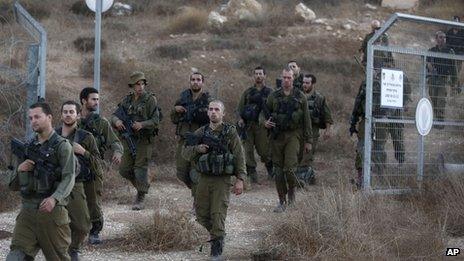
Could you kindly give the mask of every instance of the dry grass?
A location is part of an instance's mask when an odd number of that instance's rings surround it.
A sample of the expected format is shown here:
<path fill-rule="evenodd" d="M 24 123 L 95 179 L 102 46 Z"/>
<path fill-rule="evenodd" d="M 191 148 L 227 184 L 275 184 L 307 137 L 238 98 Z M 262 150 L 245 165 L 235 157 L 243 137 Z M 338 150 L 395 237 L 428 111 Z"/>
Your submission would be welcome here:
<path fill-rule="evenodd" d="M 80 52 L 86 53 L 87 52 L 91 52 L 95 50 L 95 37 L 78 37 L 77 39 L 73 41 L 74 47 Z M 106 47 L 106 42 L 102 40 L 101 43 L 101 48 L 103 51 Z"/>
<path fill-rule="evenodd" d="M 335 188 L 323 188 L 320 194 L 312 195 L 305 195 L 300 200 L 296 211 L 290 211 L 275 222 L 269 235 L 264 238 L 261 250 L 256 253 L 256 259 L 264 255 L 273 256 L 273 258 L 286 259 L 329 258 L 349 260 L 372 259 L 380 259 L 384 260 L 417 258 L 428 259 L 440 257 L 446 244 L 443 223 L 436 222 L 425 212 L 420 209 L 414 200 L 397 201 L 389 197 L 372 196 L 368 197 L 352 191 L 345 184 Z"/>
<path fill-rule="evenodd" d="M 202 31 L 206 29 L 208 17 L 208 11 L 204 9 L 200 9 L 193 7 L 183 7 L 180 13 L 171 18 L 171 20 L 166 29 L 166 32 L 171 34 L 190 33 L 197 33 Z"/>
<path fill-rule="evenodd" d="M 179 251 L 192 249 L 200 242 L 201 236 L 201 231 L 189 213 L 183 213 L 173 209 L 158 209 L 152 216 L 132 225 L 129 232 L 117 244 L 121 249 L 128 251 Z"/>
<path fill-rule="evenodd" d="M 162 46 L 156 47 L 152 54 L 151 53 L 152 58 L 155 55 L 160 57 L 163 58 L 177 59 L 188 58 L 190 55 L 190 49 L 188 49 L 188 47 L 181 45 L 164 45 Z"/>

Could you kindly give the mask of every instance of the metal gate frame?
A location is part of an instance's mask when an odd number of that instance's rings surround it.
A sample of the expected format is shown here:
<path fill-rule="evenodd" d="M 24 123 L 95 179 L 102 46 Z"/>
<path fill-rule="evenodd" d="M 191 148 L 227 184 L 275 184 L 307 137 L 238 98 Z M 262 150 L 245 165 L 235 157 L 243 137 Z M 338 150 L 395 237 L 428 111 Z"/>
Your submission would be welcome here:
<path fill-rule="evenodd" d="M 430 52 L 425 50 L 392 46 L 374 45 L 375 42 L 391 27 L 399 20 L 439 25 L 460 27 L 464 29 L 464 23 L 460 23 L 451 21 L 399 13 L 394 13 L 374 35 L 368 42 L 367 49 L 366 84 L 366 98 L 364 150 L 363 173 L 363 192 L 371 193 L 390 194 L 399 194 L 411 191 L 411 189 L 394 189 L 390 188 L 386 189 L 372 189 L 371 184 L 371 169 L 372 129 L 373 123 L 377 122 L 382 123 L 391 122 L 409 124 L 415 124 L 416 120 L 400 119 L 393 120 L 391 119 L 377 119 L 372 117 L 373 93 L 374 51 L 383 51 L 402 54 L 421 56 L 422 64 L 421 70 L 422 74 L 419 85 L 421 92 L 421 98 L 427 98 L 427 85 L 426 80 L 427 70 L 426 72 L 427 57 L 445 58 L 455 60 L 464 60 L 464 55 L 454 55 L 443 53 Z M 417 181 L 420 187 L 424 174 L 424 137 L 418 133 L 418 148 L 417 177 Z M 433 125 L 440 125 L 464 126 L 464 122 L 447 121 L 437 122 L 434 118 Z"/>
<path fill-rule="evenodd" d="M 27 55 L 27 86 L 26 84 L 27 92 L 27 108 L 34 103 L 40 100 L 45 100 L 46 84 L 46 68 L 47 34 L 43 26 L 34 19 L 19 2 L 14 2 L 14 13 L 16 21 L 21 25 L 36 42 L 29 45 Z M 26 116 L 26 139 L 32 136 L 32 132 L 27 115 Z"/>

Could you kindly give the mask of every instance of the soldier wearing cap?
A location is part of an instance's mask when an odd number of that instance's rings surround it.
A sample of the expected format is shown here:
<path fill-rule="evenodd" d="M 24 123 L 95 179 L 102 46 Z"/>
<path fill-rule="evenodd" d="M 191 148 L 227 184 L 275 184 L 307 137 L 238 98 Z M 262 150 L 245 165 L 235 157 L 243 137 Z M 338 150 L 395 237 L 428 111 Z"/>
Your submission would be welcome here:
<path fill-rule="evenodd" d="M 131 128 L 134 133 L 133 137 L 136 147 L 135 155 L 131 154 L 127 139 L 121 137 L 124 149 L 122 159 L 119 170 L 120 175 L 130 181 L 137 190 L 137 195 L 132 210 L 140 210 L 144 208 L 143 202 L 146 194 L 150 186 L 148 179 L 148 164 L 152 156 L 154 137 L 157 133 L 161 115 L 160 109 L 157 105 L 156 97 L 145 89 L 147 85 L 147 81 L 143 72 L 133 72 L 127 85 L 133 89 L 118 105 L 126 112 L 132 122 Z M 122 133 L 126 130 L 123 120 L 113 114 L 111 121 L 114 127 Z"/>

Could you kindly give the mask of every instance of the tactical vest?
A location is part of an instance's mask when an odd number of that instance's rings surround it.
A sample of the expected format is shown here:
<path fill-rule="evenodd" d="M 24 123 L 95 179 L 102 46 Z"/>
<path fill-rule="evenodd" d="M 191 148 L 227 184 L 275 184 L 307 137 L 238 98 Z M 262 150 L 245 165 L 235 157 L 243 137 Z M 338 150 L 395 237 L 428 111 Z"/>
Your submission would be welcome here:
<path fill-rule="evenodd" d="M 196 162 L 196 167 L 197 171 L 206 175 L 216 176 L 233 175 L 234 173 L 234 157 L 228 146 L 229 137 L 231 132 L 230 131 L 233 126 L 225 123 L 224 122 L 222 132 L 217 136 L 219 144 L 228 149 L 224 151 L 213 150 L 201 155 Z M 209 135 L 214 135 L 208 126 L 204 126 L 202 130 L 202 137 Z M 202 138 L 200 138 L 198 144 L 202 144 Z"/>
<path fill-rule="evenodd" d="M 149 100 L 151 96 L 156 96 L 150 92 L 146 92 L 142 99 L 143 100 L 138 101 L 136 105 L 133 105 L 132 102 L 134 95 L 133 93 L 127 95 L 119 105 L 119 106 L 123 106 L 129 116 L 135 121 L 141 122 L 147 120 L 149 116 L 145 112 L 146 104 Z M 144 137 L 150 137 L 158 135 L 159 129 L 155 127 L 154 129 L 142 129 L 136 133 L 137 138 Z M 161 121 L 163 116 L 160 107 L 156 106 L 154 110 L 159 113 L 159 120 Z"/>
<path fill-rule="evenodd" d="M 56 134 L 55 132 L 45 144 L 41 144 L 36 138 L 26 144 L 26 158 L 30 150 L 39 152 L 41 156 L 40 159 L 34 159 L 35 166 L 31 176 L 31 172 L 19 172 L 18 175 L 21 195 L 27 199 L 43 199 L 49 197 L 53 194 L 61 180 L 61 169 L 59 163 L 59 156 L 57 152 L 60 145 L 67 140 Z"/>
<path fill-rule="evenodd" d="M 107 147 L 107 141 L 105 136 L 101 130 L 98 126 L 101 120 L 101 118 L 99 114 L 95 113 L 91 113 L 87 118 L 83 119 L 81 119 L 81 125 L 80 123 L 81 128 L 91 133 L 94 137 L 97 143 L 97 146 L 99 150 L 100 154 L 102 158 L 103 159 L 105 151 L 106 151 Z"/>
<path fill-rule="evenodd" d="M 310 113 L 312 125 L 321 129 L 325 129 L 326 127 L 326 121 L 324 113 L 324 109 L 325 99 L 322 95 L 315 91 L 312 95 L 308 97 L 308 108 Z"/>
<path fill-rule="evenodd" d="M 74 154 L 77 159 L 76 162 L 76 174 L 75 181 L 78 182 L 87 182 L 95 179 L 95 174 L 92 170 L 91 162 L 82 155 L 78 155 Z M 86 139 L 88 135 L 92 135 L 90 133 L 82 129 L 77 129 L 75 130 L 73 142 L 77 143 L 81 145 L 82 145 L 82 142 Z M 61 127 L 56 129 L 56 132 L 60 135 L 62 135 L 62 129 Z"/>
<path fill-rule="evenodd" d="M 258 92 L 257 88 L 253 87 L 248 92 L 245 97 L 245 105 L 242 112 L 240 114 L 241 118 L 246 122 L 258 122 L 259 118 L 259 115 L 263 108 L 266 99 L 269 95 L 271 93 L 271 89 L 265 86 Z"/>
<path fill-rule="evenodd" d="M 293 90 L 289 96 L 284 96 L 283 90 L 279 90 L 276 96 L 277 106 L 271 115 L 273 120 L 276 124 L 276 128 L 277 132 L 289 130 L 294 130 L 300 128 L 303 120 L 304 114 L 303 110 L 301 108 L 301 100 L 304 98 L 302 93 L 297 90 Z"/>
<path fill-rule="evenodd" d="M 190 124 L 194 123 L 202 126 L 209 123 L 209 118 L 207 114 L 210 96 L 208 92 L 202 93 L 200 97 L 193 101 L 192 90 L 188 89 L 182 92 L 180 96 L 180 100 L 174 106 L 183 106 L 186 110 L 186 112 L 182 114 L 182 116 L 178 118 L 173 120 L 173 123 L 176 124 L 183 122 Z"/>

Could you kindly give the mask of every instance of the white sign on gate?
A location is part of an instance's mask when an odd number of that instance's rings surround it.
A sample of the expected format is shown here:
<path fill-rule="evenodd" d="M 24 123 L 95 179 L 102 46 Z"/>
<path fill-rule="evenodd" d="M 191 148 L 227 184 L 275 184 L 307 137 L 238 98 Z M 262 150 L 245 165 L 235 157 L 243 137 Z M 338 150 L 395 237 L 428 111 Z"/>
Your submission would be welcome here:
<path fill-rule="evenodd" d="M 385 69 L 381 69 L 381 107 L 398 108 L 403 108 L 403 71 L 397 70 Z"/>

